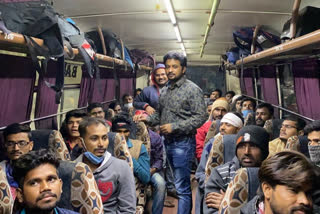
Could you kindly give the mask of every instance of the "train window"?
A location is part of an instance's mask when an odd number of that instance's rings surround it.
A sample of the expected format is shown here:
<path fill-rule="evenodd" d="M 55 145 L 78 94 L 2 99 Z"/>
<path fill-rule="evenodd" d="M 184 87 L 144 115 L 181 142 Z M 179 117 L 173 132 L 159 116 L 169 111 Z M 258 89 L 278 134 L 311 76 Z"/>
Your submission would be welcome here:
<path fill-rule="evenodd" d="M 295 112 L 299 112 L 298 111 L 296 100 L 296 96 L 294 92 L 294 80 L 292 71 L 291 66 L 290 64 L 287 64 L 279 66 L 280 81 L 283 106 L 283 107 Z M 286 115 L 285 111 L 284 114 L 285 115 Z"/>
<path fill-rule="evenodd" d="M 74 109 L 78 108 L 78 104 L 80 92 L 80 88 L 75 88 L 71 89 L 64 89 L 62 100 L 61 104 L 59 108 L 59 112 L 57 113 L 69 111 Z M 61 124 L 65 117 L 65 114 L 61 115 L 57 118 L 59 126 L 59 128 Z"/>

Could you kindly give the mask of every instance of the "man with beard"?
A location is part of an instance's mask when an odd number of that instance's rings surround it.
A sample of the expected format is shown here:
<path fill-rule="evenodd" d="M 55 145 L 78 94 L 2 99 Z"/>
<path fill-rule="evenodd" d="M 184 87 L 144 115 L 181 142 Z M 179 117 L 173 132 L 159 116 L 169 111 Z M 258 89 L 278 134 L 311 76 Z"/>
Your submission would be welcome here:
<path fill-rule="evenodd" d="M 124 161 L 111 156 L 111 155 L 107 150 L 109 144 L 108 137 L 109 128 L 103 119 L 98 118 L 88 117 L 89 118 L 84 118 L 80 124 L 79 129 L 80 135 L 83 141 L 85 152 L 76 159 L 77 162 L 83 162 L 88 165 L 93 173 L 95 179 L 100 193 L 105 213 L 135 213 L 136 205 L 136 197 L 134 179 L 132 171 L 127 163 Z"/>
<path fill-rule="evenodd" d="M 319 188 L 318 177 L 314 166 L 305 156 L 300 153 L 292 151 L 282 151 L 270 157 L 263 162 L 259 170 L 260 190 L 259 195 L 252 199 L 245 207 L 241 209 L 241 213 L 246 214 L 313 214 L 312 207 L 313 203 L 312 194 Z"/>
<path fill-rule="evenodd" d="M 280 130 L 280 136 L 272 141 L 269 142 L 269 154 L 270 156 L 277 152 L 283 151 L 285 147 L 289 138 L 293 136 L 300 136 L 304 134 L 303 129 L 306 125 L 305 121 L 301 119 L 294 116 L 290 116 L 286 118 L 283 120 Z"/>
<path fill-rule="evenodd" d="M 149 115 L 154 113 L 158 106 L 159 98 L 162 88 L 167 84 L 168 80 L 165 70 L 165 65 L 163 64 L 158 64 L 154 70 L 151 74 L 151 77 L 152 85 L 144 88 L 142 92 L 134 99 L 134 103 L 133 104 L 136 109 L 142 109 L 146 111 Z"/>
<path fill-rule="evenodd" d="M 274 111 L 274 110 L 271 104 L 267 103 L 260 103 L 257 107 L 255 114 L 255 118 L 256 124 L 257 125 L 261 127 L 263 127 L 266 121 L 270 119 L 272 119 Z"/>
<path fill-rule="evenodd" d="M 213 102 L 213 103 L 211 107 L 212 110 L 208 121 L 204 123 L 201 127 L 197 129 L 196 140 L 196 156 L 198 160 L 199 161 L 200 161 L 201 155 L 203 150 L 204 144 L 205 139 L 213 120 L 221 120 L 223 116 L 227 113 L 229 109 L 229 105 L 226 99 L 224 98 L 220 98 Z"/>
<path fill-rule="evenodd" d="M 267 132 L 261 127 L 250 125 L 242 128 L 238 133 L 236 137 L 236 155 L 233 160 L 217 167 L 213 169 L 205 186 L 205 199 L 203 204 L 204 208 L 204 213 L 217 213 L 224 195 L 229 183 L 230 183 L 235 175 L 236 171 L 241 167 L 259 167 L 264 159 L 268 156 L 268 144 L 269 136 Z"/>
<path fill-rule="evenodd" d="M 12 173 L 12 167 L 14 162 L 23 155 L 31 151 L 33 147 L 33 143 L 31 140 L 31 130 L 29 126 L 25 125 L 21 125 L 17 123 L 15 123 L 6 127 L 3 134 L 5 142 L 4 143 L 4 147 L 6 155 L 7 160 L 5 160 L 0 163 L 0 168 L 3 170 L 0 170 L 0 176 L 6 178 L 11 190 L 10 193 L 11 193 L 9 197 L 14 200 L 16 197 L 16 188 L 18 188 L 18 184 L 16 180 L 14 180 Z"/>
<path fill-rule="evenodd" d="M 13 175 L 19 186 L 16 192 L 18 201 L 23 205 L 23 209 L 18 212 L 20 214 L 76 214 L 76 212 L 56 207 L 56 205 L 60 198 L 62 191 L 62 180 L 59 178 L 57 170 L 59 162 L 54 155 L 45 150 L 40 150 L 36 151 L 32 151 L 18 159 L 13 165 Z"/>

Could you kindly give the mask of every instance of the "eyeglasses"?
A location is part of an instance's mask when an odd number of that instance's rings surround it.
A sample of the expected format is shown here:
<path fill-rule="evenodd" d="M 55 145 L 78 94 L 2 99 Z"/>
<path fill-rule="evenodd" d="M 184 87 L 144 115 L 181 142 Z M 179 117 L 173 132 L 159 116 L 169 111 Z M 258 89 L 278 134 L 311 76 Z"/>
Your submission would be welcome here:
<path fill-rule="evenodd" d="M 9 141 L 5 143 L 5 146 L 8 148 L 12 148 L 16 146 L 17 145 L 20 147 L 24 147 L 28 145 L 29 143 L 30 142 L 22 141 L 15 142 L 13 141 Z"/>
<path fill-rule="evenodd" d="M 280 128 L 291 129 L 293 128 L 297 129 L 297 127 L 285 124 L 282 124 L 280 127 Z"/>

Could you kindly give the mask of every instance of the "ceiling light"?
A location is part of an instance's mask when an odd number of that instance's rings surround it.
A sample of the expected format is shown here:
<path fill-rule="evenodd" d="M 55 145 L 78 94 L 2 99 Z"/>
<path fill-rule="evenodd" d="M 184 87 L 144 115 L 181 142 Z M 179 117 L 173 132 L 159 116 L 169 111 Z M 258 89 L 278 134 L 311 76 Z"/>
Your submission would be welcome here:
<path fill-rule="evenodd" d="M 177 23 L 175 15 L 171 1 L 172 0 L 164 0 L 165 6 L 166 4 L 167 11 L 171 20 L 172 24 L 175 25 Z"/>
<path fill-rule="evenodd" d="M 185 48 L 183 43 L 180 43 L 181 48 L 184 52 L 185 50 Z"/>
<path fill-rule="evenodd" d="M 182 42 L 182 40 L 181 36 L 180 31 L 177 25 L 176 26 L 175 24 L 174 29 L 178 42 Z"/>

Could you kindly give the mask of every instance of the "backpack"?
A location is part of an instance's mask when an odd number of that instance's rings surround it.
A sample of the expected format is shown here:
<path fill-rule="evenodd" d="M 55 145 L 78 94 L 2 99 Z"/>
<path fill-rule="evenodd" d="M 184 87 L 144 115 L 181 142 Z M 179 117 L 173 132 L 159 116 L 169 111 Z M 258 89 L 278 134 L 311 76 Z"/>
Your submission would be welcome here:
<path fill-rule="evenodd" d="M 124 45 L 122 41 L 117 37 L 117 35 L 110 31 L 106 30 L 101 30 L 101 32 L 103 36 L 103 41 L 101 37 L 100 36 L 98 31 L 94 30 L 94 31 L 87 32 L 86 31 L 85 36 L 89 42 L 94 48 L 96 52 L 100 54 L 104 54 L 104 48 L 106 49 L 106 55 L 111 57 L 120 59 L 124 60 L 128 62 L 132 68 L 134 67 L 128 50 Z M 105 46 L 102 45 L 104 41 Z M 122 52 L 124 55 L 124 57 L 122 57 Z"/>
<path fill-rule="evenodd" d="M 62 37 L 58 24 L 58 17 L 52 6 L 48 2 L 47 0 L 0 0 L 0 20 L 2 20 L 7 30 L 24 35 L 35 69 L 41 78 L 46 72 L 48 60 L 52 57 L 57 59 L 59 68 L 57 72 L 55 85 L 52 85 L 46 81 L 46 84 L 56 92 L 56 104 L 60 103 L 60 99 L 62 94 L 62 90 L 64 85 L 64 54 L 63 56 L 64 49 Z M 47 48 L 39 46 L 30 36 L 39 38 L 43 40 L 45 45 Z M 36 56 L 44 56 L 45 58 L 40 64 Z"/>
<path fill-rule="evenodd" d="M 139 64 L 149 66 L 153 68 L 155 67 L 156 63 L 154 57 L 146 51 L 138 49 L 132 49 L 134 50 L 130 50 L 130 52 L 131 58 L 134 64 L 136 64 L 137 67 Z"/>
<path fill-rule="evenodd" d="M 234 41 L 238 48 L 244 52 L 252 53 L 251 52 L 251 48 L 255 27 L 245 27 L 234 31 L 233 34 Z M 256 52 L 259 52 L 269 48 L 277 45 L 281 43 L 279 37 L 275 35 L 260 29 L 258 32 L 256 42 Z"/>

